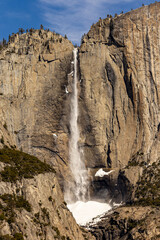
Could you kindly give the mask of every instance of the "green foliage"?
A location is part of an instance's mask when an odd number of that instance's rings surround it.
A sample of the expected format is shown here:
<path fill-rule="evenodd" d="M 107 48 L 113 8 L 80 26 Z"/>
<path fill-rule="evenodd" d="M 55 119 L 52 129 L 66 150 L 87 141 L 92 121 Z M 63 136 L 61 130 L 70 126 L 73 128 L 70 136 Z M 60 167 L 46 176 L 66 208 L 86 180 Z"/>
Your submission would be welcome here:
<path fill-rule="evenodd" d="M 58 228 L 54 226 L 52 226 L 53 230 L 56 232 L 56 236 L 54 237 L 60 237 L 60 232 Z"/>
<path fill-rule="evenodd" d="M 7 234 L 7 235 L 0 236 L 0 240 L 24 240 L 22 233 L 18 233 L 14 234 L 14 237 L 11 236 Z"/>
<path fill-rule="evenodd" d="M 0 197 L 3 201 L 3 202 L 7 204 L 8 207 L 13 208 L 23 208 L 27 210 L 25 211 L 31 212 L 31 206 L 28 201 L 25 200 L 22 196 L 18 196 L 9 194 L 3 194 L 5 195 L 0 195 Z"/>
<path fill-rule="evenodd" d="M 145 164 L 144 160 L 142 163 L 143 155 L 145 154 L 141 151 L 138 151 L 137 153 L 133 155 L 131 159 L 128 163 L 128 164 L 127 168 L 131 166 L 139 166 L 140 164 L 140 166 Z"/>
<path fill-rule="evenodd" d="M 31 36 L 34 31 L 34 29 L 32 28 L 30 30 L 29 28 L 30 35 L 31 33 Z"/>
<path fill-rule="evenodd" d="M 0 221 L 1 221 L 5 220 L 5 216 L 3 212 L 1 215 L 0 213 Z"/>
<path fill-rule="evenodd" d="M 18 209 L 19 210 L 24 209 L 29 212 L 31 212 L 31 206 L 28 201 L 25 200 L 22 196 L 18 196 L 9 194 L 3 194 L 5 195 L 0 195 L 1 200 L 3 201 L 3 206 L 1 203 L 0 208 L 0 221 L 6 220 L 4 221 L 6 221 L 10 224 L 14 222 L 15 220 L 15 214 L 14 209 Z"/>
<path fill-rule="evenodd" d="M 7 44 L 6 38 L 5 40 L 3 37 L 3 46 L 6 46 Z"/>
<path fill-rule="evenodd" d="M 56 211 L 59 218 L 60 220 L 61 218 L 60 213 L 58 209 Z"/>
<path fill-rule="evenodd" d="M 147 206 L 151 206 L 155 207 L 156 206 L 160 206 L 160 167 L 159 162 L 155 163 L 154 163 L 150 166 L 146 167 L 140 180 L 137 184 L 137 187 L 135 193 L 135 198 L 136 198 L 132 204 L 135 205 Z"/>
<path fill-rule="evenodd" d="M 46 216 L 49 221 L 49 212 L 48 211 L 45 207 L 41 209 L 44 215 L 45 218 Z"/>
<path fill-rule="evenodd" d="M 0 240 L 13 240 L 13 238 L 7 234 L 7 235 L 0 236 Z"/>
<path fill-rule="evenodd" d="M 0 174 L 2 178 L 3 181 L 12 182 L 16 182 L 14 181 L 22 179 L 22 177 L 27 178 L 33 178 L 34 176 L 35 175 L 46 172 L 55 172 L 56 171 L 47 164 L 42 162 L 37 158 L 28 154 L 22 152 L 14 149 L 5 148 L 0 150 L 0 161 L 5 163 L 10 164 L 10 166 L 6 166 L 3 171 L 0 172 Z"/>
<path fill-rule="evenodd" d="M 19 33 L 22 34 L 26 31 L 22 28 L 19 28 Z"/>
<path fill-rule="evenodd" d="M 14 236 L 13 240 L 24 240 L 22 233 L 16 233 Z"/>
<path fill-rule="evenodd" d="M 35 216 L 38 220 L 40 216 L 40 213 L 38 211 L 36 214 L 35 212 Z"/>

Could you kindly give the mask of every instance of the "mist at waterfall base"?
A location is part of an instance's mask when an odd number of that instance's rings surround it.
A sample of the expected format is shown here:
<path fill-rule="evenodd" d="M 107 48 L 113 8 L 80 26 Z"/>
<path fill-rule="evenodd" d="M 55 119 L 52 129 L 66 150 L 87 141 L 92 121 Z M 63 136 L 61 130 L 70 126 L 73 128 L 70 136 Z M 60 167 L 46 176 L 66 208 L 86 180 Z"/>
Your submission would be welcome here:
<path fill-rule="evenodd" d="M 83 152 L 79 148 L 78 143 L 79 139 L 78 116 L 78 90 L 77 86 L 78 82 L 77 69 L 77 59 L 78 51 L 75 47 L 73 51 L 74 58 L 74 62 L 72 62 L 74 69 L 74 77 L 72 87 L 71 105 L 70 122 L 70 129 L 71 135 L 70 133 L 69 150 L 70 168 L 72 175 L 73 179 L 66 185 L 65 194 L 65 200 L 69 209 L 72 213 L 76 221 L 80 225 L 85 225 L 90 222 L 96 217 L 103 214 L 111 209 L 111 206 L 105 202 L 93 201 L 89 197 L 89 182 L 87 169 L 86 169 L 83 157 Z"/>

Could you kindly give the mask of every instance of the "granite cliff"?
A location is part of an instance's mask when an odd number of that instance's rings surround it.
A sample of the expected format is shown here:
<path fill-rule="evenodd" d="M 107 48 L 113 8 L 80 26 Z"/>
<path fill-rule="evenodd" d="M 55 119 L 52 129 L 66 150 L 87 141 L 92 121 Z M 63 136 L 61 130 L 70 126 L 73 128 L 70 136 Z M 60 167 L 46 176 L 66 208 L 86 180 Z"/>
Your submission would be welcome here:
<path fill-rule="evenodd" d="M 85 239 L 88 237 L 93 238 L 86 233 L 84 229 L 83 233 L 80 228 L 76 223 L 72 215 L 67 208 L 64 198 L 56 177 L 55 170 L 45 163 L 42 162 L 35 157 L 13 149 L 5 148 L 0 151 L 0 239 L 5 240 L 21 240 L 25 239 L 32 240 L 45 239 L 49 240 L 58 239 L 66 240 L 75 239 Z"/>
<path fill-rule="evenodd" d="M 91 186 L 94 196 L 97 191 L 102 194 L 102 188 L 105 192 L 105 186 L 108 190 L 106 197 L 109 195 L 111 199 L 127 202 L 127 208 L 118 208 L 116 212 L 104 218 L 97 228 L 95 225 L 92 229 L 97 239 L 159 239 L 160 234 L 158 221 L 160 214 L 159 208 L 160 204 L 159 197 L 160 191 L 159 178 L 160 174 L 159 170 L 160 148 L 160 107 L 159 103 L 160 99 L 160 83 L 159 79 L 160 75 L 160 64 L 159 51 L 160 47 L 159 38 L 160 12 L 159 14 L 160 3 L 155 3 L 112 18 L 100 19 L 99 22 L 93 25 L 88 33 L 83 38 L 79 53 L 80 77 L 81 81 L 80 96 L 81 115 L 80 119 L 81 127 L 81 145 L 84 150 L 86 162 L 91 174 Z M 102 168 L 107 170 L 113 170 L 109 175 L 102 178 L 94 177 L 96 168 Z"/>
<path fill-rule="evenodd" d="M 84 36 L 79 55 L 80 68 L 81 88 L 80 98 L 81 106 L 81 119 L 85 119 L 82 125 L 82 131 L 81 141 L 85 151 L 86 159 L 92 159 L 86 162 L 89 167 L 101 166 L 109 168 L 118 169 L 127 166 L 129 161 L 134 158 L 140 156 L 139 162 L 144 161 L 148 163 L 156 162 L 159 157 L 160 152 L 159 145 L 159 111 L 160 107 L 159 102 L 160 98 L 159 79 L 159 63 L 160 65 L 159 52 L 160 47 L 159 38 L 159 33 L 160 15 L 158 10 L 160 7 L 160 3 L 156 3 L 149 6 L 145 6 L 139 9 L 118 16 L 114 18 L 100 19 L 98 23 L 94 24 L 88 34 Z"/>
<path fill-rule="evenodd" d="M 0 119 L 0 144 L 2 149 L 0 155 L 0 162 L 1 166 L 0 173 L 0 239 L 6 240 L 17 239 L 26 239 L 30 240 L 47 239 L 72 239 L 95 239 L 84 230 L 82 231 L 67 208 L 59 183 L 63 186 L 62 182 L 66 175 L 65 173 L 68 168 L 68 139 L 69 97 L 67 100 L 67 93 L 72 90 L 67 86 L 71 80 L 72 76 L 68 76 L 72 69 L 71 67 L 73 44 L 67 39 L 60 35 L 46 30 L 33 30 L 29 32 L 21 35 L 17 34 L 11 36 L 9 43 L 1 49 L 0 56 Z M 32 156 L 23 154 L 23 152 L 31 154 L 40 158 L 41 162 Z M 23 151 L 19 153 L 16 149 Z"/>
<path fill-rule="evenodd" d="M 129 205 L 117 209 L 95 226 L 90 228 L 96 239 L 159 239 L 159 195 L 160 191 L 159 180 L 160 138 L 160 80 L 160 41 L 160 3 L 152 4 L 112 18 L 101 19 L 91 27 L 90 31 L 83 37 L 78 56 L 79 66 L 79 104 L 80 112 L 79 119 L 80 137 L 79 146 L 83 149 L 85 162 L 90 176 L 91 183 L 90 188 L 91 196 L 97 196 L 103 192 L 106 199 L 111 198 L 115 201 L 122 201 Z M 69 124 L 70 102 L 72 76 L 73 46 L 70 41 L 57 34 L 43 30 L 35 30 L 31 32 L 13 36 L 7 46 L 0 51 L 0 129 L 1 147 L 17 148 L 35 156 L 55 169 L 57 178 L 56 182 L 57 190 L 55 199 L 61 196 L 65 183 L 71 176 L 68 164 L 68 144 L 70 133 Z M 38 213 L 43 220 L 43 211 L 37 204 L 41 199 L 45 208 L 49 207 L 52 212 L 52 201 L 47 200 L 52 194 L 50 184 L 55 177 L 55 173 L 40 173 L 30 180 L 22 179 L 11 185 L 3 182 L 8 194 L 16 194 L 16 186 L 25 186 L 24 189 L 28 189 L 29 185 L 35 185 L 39 195 L 35 202 L 31 201 L 34 214 Z M 73 234 L 67 229 L 68 237 L 75 239 L 85 239 L 81 231 L 64 205 L 63 195 L 58 201 L 53 216 L 58 206 L 62 206 L 55 217 L 51 216 L 52 222 L 56 222 L 55 230 L 62 224 L 62 235 L 67 238 L 63 229 L 72 223 Z M 96 171 L 101 168 L 107 171 L 113 170 L 109 175 L 102 178 L 95 176 Z M 23 195 L 28 202 L 32 193 L 32 189 L 17 196 Z M 43 231 L 42 237 L 47 240 L 53 233 L 46 238 Z M 55 231 L 48 226 L 47 231 Z M 41 196 L 43 190 L 47 197 Z M 3 234 L 11 233 L 3 230 Z M 0 194 L 4 195 L 3 187 Z M 93 239 L 90 234 L 89 239 Z"/>
<path fill-rule="evenodd" d="M 7 47 L 3 49 L 0 54 L 0 100 L 1 108 L 0 106 L 1 125 L 0 129 L 1 135 L 4 139 L 4 144 L 8 146 L 15 146 L 25 152 L 35 155 L 49 163 L 56 168 L 57 172 L 63 172 L 60 177 L 65 176 L 65 169 L 67 168 L 68 156 L 68 127 L 66 119 L 68 119 L 69 105 L 66 90 L 68 83 L 68 75 L 71 71 L 71 65 L 73 45 L 69 40 L 64 38 L 60 35 L 49 31 L 41 30 L 34 30 L 31 32 L 20 35 L 13 35 Z"/>

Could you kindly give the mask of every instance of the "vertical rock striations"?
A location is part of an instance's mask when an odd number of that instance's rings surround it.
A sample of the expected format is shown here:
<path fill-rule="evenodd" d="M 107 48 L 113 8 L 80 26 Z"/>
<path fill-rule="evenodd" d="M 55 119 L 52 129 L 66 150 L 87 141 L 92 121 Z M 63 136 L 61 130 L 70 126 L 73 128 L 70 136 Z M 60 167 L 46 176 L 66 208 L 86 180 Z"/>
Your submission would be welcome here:
<path fill-rule="evenodd" d="M 2 141 L 5 145 L 14 146 L 24 151 L 37 156 L 44 161 L 45 160 L 56 168 L 58 174 L 60 170 L 60 176 L 65 175 L 65 171 L 68 159 L 68 116 L 69 109 L 68 98 L 69 94 L 66 90 L 68 83 L 68 73 L 70 73 L 73 46 L 71 42 L 60 35 L 44 30 L 33 30 L 33 32 L 20 35 L 16 34 L 7 47 L 0 52 L 0 133 Z"/>
<path fill-rule="evenodd" d="M 80 50 L 79 56 L 81 80 L 81 93 L 80 97 L 82 132 L 81 139 L 85 154 L 87 166 L 92 168 L 95 167 L 121 168 L 126 166 L 131 159 L 137 154 L 141 152 L 143 156 L 140 161 L 151 162 L 156 161 L 160 153 L 159 144 L 159 132 L 160 88 L 159 84 L 160 72 L 160 59 L 159 55 L 160 49 L 160 44 L 159 40 L 160 32 L 160 3 L 155 3 L 116 17 L 114 18 L 100 19 L 98 23 L 94 24 L 88 34 L 84 36 Z"/>

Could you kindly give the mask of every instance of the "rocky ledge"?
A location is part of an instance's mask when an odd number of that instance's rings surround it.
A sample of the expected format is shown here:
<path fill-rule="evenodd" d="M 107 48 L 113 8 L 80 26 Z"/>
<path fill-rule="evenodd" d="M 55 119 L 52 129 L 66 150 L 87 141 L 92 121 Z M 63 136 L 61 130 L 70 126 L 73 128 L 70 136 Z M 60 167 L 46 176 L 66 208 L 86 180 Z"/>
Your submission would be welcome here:
<path fill-rule="evenodd" d="M 45 163 L 41 162 L 35 157 L 16 150 L 13 150 L 6 148 L 0 151 L 0 161 L 1 165 L 0 174 L 0 239 L 5 240 L 40 240 L 44 239 L 51 240 L 57 239 L 66 240 L 71 240 L 78 239 L 82 240 L 89 239 L 95 239 L 85 230 L 82 231 L 73 218 L 67 207 L 55 175 L 55 170 Z"/>

